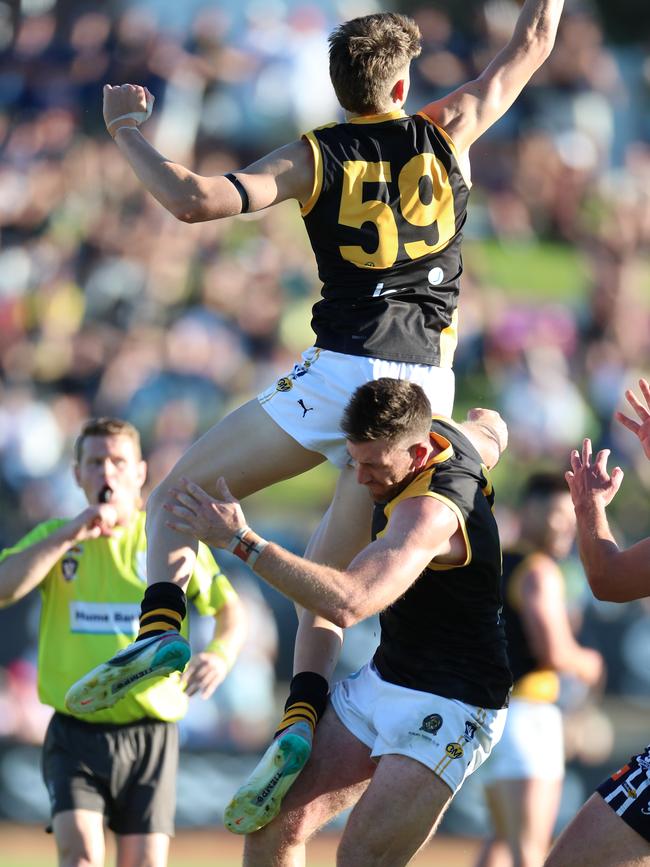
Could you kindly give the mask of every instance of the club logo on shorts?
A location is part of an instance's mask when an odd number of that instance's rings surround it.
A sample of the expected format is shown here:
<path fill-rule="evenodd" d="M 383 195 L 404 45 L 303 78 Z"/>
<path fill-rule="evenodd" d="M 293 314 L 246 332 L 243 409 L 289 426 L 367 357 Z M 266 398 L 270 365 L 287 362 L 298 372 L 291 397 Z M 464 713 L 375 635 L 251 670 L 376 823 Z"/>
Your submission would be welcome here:
<path fill-rule="evenodd" d="M 420 727 L 420 731 L 424 731 L 434 735 L 438 732 L 442 725 L 443 719 L 439 714 L 435 713 L 427 716 L 423 719 Z"/>
<path fill-rule="evenodd" d="M 464 754 L 463 748 L 460 743 L 456 742 L 451 742 L 446 745 L 445 750 L 448 756 L 452 759 L 456 759 L 462 757 Z"/>
<path fill-rule="evenodd" d="M 293 383 L 290 377 L 281 377 L 276 384 L 276 391 L 281 392 L 286 392 L 290 391 L 293 387 Z"/>
<path fill-rule="evenodd" d="M 636 790 L 629 782 L 625 781 L 622 783 L 622 787 L 628 798 L 636 799 L 638 794 Z"/>
<path fill-rule="evenodd" d="M 61 562 L 61 568 L 63 577 L 66 582 L 72 581 L 76 576 L 78 568 L 78 562 L 75 558 L 67 556 Z"/>

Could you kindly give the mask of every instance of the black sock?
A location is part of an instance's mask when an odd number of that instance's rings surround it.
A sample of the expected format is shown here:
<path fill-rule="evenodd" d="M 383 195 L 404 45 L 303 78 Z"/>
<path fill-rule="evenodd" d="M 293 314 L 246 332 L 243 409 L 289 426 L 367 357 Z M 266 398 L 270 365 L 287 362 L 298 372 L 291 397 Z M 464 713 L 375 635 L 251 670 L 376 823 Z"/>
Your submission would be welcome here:
<path fill-rule="evenodd" d="M 313 732 L 326 707 L 329 688 L 327 680 L 321 675 L 314 672 L 301 672 L 293 677 L 290 687 L 290 694 L 285 705 L 285 713 L 276 731 L 275 737 L 296 722 L 303 721 L 309 724 Z"/>
<path fill-rule="evenodd" d="M 140 626 L 136 641 L 165 633 L 171 630 L 179 631 L 186 613 L 186 607 L 185 594 L 179 586 L 170 582 L 158 582 L 147 586 L 141 605 Z"/>

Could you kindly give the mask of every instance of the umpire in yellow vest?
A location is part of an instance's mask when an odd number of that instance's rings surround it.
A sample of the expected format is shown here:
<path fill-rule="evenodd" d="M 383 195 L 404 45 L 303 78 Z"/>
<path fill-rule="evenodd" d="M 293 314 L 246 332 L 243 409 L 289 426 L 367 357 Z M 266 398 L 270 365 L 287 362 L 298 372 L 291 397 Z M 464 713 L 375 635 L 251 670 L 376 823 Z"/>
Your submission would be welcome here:
<path fill-rule="evenodd" d="M 60 867 L 101 867 L 105 858 L 104 816 L 117 841 L 117 867 L 165 867 L 174 823 L 178 737 L 175 723 L 187 710 L 187 696 L 196 693 L 207 699 L 224 679 L 243 643 L 245 629 L 242 604 L 205 545 L 201 547 L 187 595 L 201 614 L 215 616 L 215 636 L 202 653 L 195 655 L 183 674 L 143 681 L 112 708 L 76 718 L 64 706 L 65 691 L 84 673 L 132 642 L 138 626 L 139 605 L 146 582 L 145 516 L 141 508 L 141 490 L 147 474 L 137 429 L 121 419 L 101 418 L 86 422 L 76 442 L 74 474 L 90 505 L 72 520 L 54 519 L 40 524 L 11 548 L 0 553 L 0 605 L 15 603 L 38 585 L 42 599 L 38 662 L 38 684 L 40 701 L 55 708 L 43 749 L 43 777 L 49 793 Z"/>

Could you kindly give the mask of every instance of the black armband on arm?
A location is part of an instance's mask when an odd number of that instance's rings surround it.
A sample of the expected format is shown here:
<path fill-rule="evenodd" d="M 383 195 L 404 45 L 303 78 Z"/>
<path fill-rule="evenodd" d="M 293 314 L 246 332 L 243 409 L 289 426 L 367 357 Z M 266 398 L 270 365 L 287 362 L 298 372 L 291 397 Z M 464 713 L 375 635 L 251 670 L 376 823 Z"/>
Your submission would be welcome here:
<path fill-rule="evenodd" d="M 239 194 L 241 201 L 241 213 L 247 213 L 250 205 L 249 198 L 246 189 L 238 178 L 232 173 L 227 173 L 224 177 L 233 185 Z"/>

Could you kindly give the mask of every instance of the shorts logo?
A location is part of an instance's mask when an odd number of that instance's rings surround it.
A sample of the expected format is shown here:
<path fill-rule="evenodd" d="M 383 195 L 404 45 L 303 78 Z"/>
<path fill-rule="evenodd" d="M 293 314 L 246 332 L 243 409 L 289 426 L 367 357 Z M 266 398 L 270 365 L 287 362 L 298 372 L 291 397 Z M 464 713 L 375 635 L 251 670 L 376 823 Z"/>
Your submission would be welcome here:
<path fill-rule="evenodd" d="M 465 732 L 462 739 L 468 742 L 473 739 L 476 733 L 478 726 L 474 723 L 466 720 L 465 725 Z"/>
<path fill-rule="evenodd" d="M 444 719 L 438 714 L 431 714 L 424 718 L 420 727 L 420 731 L 424 731 L 435 735 L 441 727 Z"/>
<path fill-rule="evenodd" d="M 61 562 L 61 568 L 64 580 L 68 582 L 72 581 L 76 576 L 78 568 L 78 561 L 72 557 L 66 556 Z"/>
<path fill-rule="evenodd" d="M 456 742 L 451 742 L 446 745 L 445 750 L 448 756 L 452 759 L 456 759 L 462 757 L 464 753 L 463 748 L 460 743 Z"/>
<path fill-rule="evenodd" d="M 293 383 L 290 377 L 281 377 L 276 384 L 276 390 L 280 392 L 286 392 L 290 391 L 293 387 Z"/>
<path fill-rule="evenodd" d="M 637 797 L 637 790 L 626 781 L 622 782 L 622 787 L 624 791 L 629 798 L 636 799 Z"/>
<path fill-rule="evenodd" d="M 303 399 L 299 399 L 297 402 L 303 411 L 303 417 L 302 415 L 303 419 L 309 411 L 313 411 L 314 407 L 307 407 Z"/>

